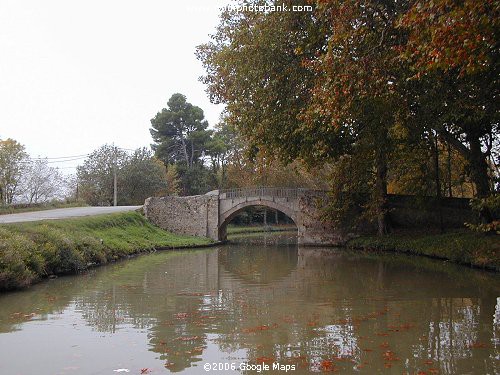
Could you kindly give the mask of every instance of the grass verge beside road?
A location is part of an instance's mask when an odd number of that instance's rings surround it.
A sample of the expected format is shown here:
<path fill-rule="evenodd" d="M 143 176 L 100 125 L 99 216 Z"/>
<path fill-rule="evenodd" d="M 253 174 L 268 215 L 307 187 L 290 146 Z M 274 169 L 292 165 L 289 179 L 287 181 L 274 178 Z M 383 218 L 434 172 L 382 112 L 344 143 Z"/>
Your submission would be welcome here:
<path fill-rule="evenodd" d="M 483 268 L 500 271 L 500 236 L 496 235 L 487 235 L 470 231 L 465 229 L 441 234 L 434 234 L 410 232 L 395 233 L 385 236 L 365 236 L 350 240 L 346 245 L 349 247 L 367 250 L 396 251 L 406 253 L 450 260 L 457 263 Z"/>
<path fill-rule="evenodd" d="M 136 211 L 116 214 L 61 220 L 52 220 L 0 225 L 0 290 L 7 290 L 25 287 L 49 275 L 75 273 L 96 265 L 102 264 L 142 252 L 147 252 L 162 248 L 175 248 L 208 245 L 213 241 L 203 238 L 173 234 L 155 227 Z"/>
<path fill-rule="evenodd" d="M 62 202 L 58 202 L 38 204 L 18 204 L 6 206 L 0 206 L 0 215 L 15 214 L 17 213 L 32 212 L 48 210 L 63 208 L 84 207 L 88 205 L 82 201 L 78 201 L 70 203 Z"/>

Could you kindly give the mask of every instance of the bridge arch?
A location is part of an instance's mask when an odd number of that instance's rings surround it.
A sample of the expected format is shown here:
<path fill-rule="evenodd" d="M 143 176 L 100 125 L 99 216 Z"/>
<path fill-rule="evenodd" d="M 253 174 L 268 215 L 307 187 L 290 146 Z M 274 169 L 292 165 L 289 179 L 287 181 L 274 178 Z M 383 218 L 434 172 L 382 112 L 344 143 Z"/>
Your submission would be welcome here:
<path fill-rule="evenodd" d="M 235 217 L 245 209 L 245 208 L 258 206 L 270 208 L 281 212 L 288 216 L 294 223 L 298 229 L 299 228 L 297 213 L 292 209 L 288 206 L 276 201 L 261 198 L 259 199 L 244 201 L 233 206 L 225 212 L 221 212 L 219 216 L 219 237 L 222 241 L 226 239 L 226 232 L 227 226 L 231 221 Z"/>
<path fill-rule="evenodd" d="M 263 206 L 282 212 L 293 220 L 298 230 L 298 243 L 302 245 L 315 245 L 342 244 L 345 240 L 343 232 L 332 222 L 324 221 L 322 217 L 322 208 L 329 197 L 326 192 L 299 188 L 257 187 L 253 188 L 240 188 L 224 190 L 215 190 L 204 195 L 177 197 L 178 196 L 151 197 L 147 199 L 144 205 L 144 212 L 149 221 L 163 229 L 176 233 L 206 237 L 218 241 L 226 239 L 226 226 L 244 208 L 252 206 Z"/>

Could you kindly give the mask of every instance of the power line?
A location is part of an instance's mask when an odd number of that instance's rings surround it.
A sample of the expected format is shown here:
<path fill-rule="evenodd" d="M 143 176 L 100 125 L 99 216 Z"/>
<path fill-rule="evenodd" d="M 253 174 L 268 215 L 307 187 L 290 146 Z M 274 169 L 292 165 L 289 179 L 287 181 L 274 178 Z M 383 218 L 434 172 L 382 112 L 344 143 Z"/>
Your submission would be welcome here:
<path fill-rule="evenodd" d="M 58 163 L 62 163 L 75 161 L 84 159 L 87 157 L 82 157 L 78 158 L 68 159 L 63 160 L 59 160 L 53 161 L 55 160 L 49 161 L 46 162 L 49 164 Z"/>
<path fill-rule="evenodd" d="M 86 153 L 88 154 L 74 155 L 70 156 L 52 157 L 44 157 L 30 158 L 33 160 L 47 160 L 64 159 L 75 158 L 86 157 L 90 155 L 90 153 Z"/>

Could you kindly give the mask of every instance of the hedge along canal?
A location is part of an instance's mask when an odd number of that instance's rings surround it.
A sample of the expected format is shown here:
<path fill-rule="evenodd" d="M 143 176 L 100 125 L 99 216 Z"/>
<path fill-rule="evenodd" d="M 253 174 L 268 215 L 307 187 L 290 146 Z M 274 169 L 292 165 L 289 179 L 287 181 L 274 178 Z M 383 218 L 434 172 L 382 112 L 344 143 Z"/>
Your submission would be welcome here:
<path fill-rule="evenodd" d="M 140 213 L 134 212 L 123 213 L 59 220 L 52 220 L 0 225 L 0 291 L 11 290 L 26 287 L 48 276 L 77 273 L 90 267 L 103 264 L 140 253 L 149 252 L 159 249 L 168 249 L 207 246 L 214 244 L 210 239 L 169 233 L 150 224 Z"/>

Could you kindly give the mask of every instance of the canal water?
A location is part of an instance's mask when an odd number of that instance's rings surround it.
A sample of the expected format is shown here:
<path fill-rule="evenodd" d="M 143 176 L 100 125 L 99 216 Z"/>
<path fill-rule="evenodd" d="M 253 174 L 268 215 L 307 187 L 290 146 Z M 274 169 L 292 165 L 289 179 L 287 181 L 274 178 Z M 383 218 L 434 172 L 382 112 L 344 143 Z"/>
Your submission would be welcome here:
<path fill-rule="evenodd" d="M 159 252 L 95 269 L 81 275 L 48 280 L 23 291 L 0 295 L 0 374 L 155 374 L 175 372 L 190 374 L 221 373 L 301 374 L 327 372 L 373 374 L 500 374 L 500 285 L 498 275 L 429 259 L 389 254 L 370 254 L 338 249 L 316 248 L 298 248 L 292 234 L 268 234 L 263 236 L 241 236 L 235 243 L 215 248 L 181 251 Z"/>

